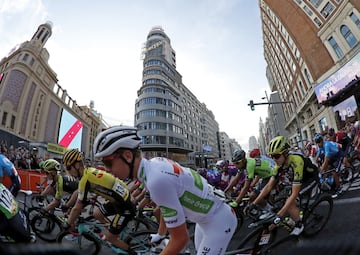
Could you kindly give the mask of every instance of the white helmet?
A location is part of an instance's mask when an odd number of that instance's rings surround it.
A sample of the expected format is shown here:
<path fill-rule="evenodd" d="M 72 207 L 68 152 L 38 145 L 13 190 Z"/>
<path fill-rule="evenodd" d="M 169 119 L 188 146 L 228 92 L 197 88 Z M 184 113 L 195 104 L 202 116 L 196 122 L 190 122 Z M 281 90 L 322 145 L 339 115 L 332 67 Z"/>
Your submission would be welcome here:
<path fill-rule="evenodd" d="M 95 139 L 94 144 L 94 154 L 95 158 L 100 158 L 108 156 L 112 154 L 119 149 L 134 149 L 138 148 L 141 143 L 141 138 L 137 134 L 137 129 L 133 127 L 127 126 L 114 126 L 99 133 Z"/>

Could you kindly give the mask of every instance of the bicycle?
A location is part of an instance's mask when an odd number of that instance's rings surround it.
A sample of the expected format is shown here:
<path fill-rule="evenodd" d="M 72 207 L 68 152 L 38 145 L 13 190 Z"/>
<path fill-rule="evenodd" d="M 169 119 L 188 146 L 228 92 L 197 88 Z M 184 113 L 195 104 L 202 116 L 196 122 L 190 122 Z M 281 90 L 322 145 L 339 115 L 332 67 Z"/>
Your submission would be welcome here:
<path fill-rule="evenodd" d="M 67 230 L 60 233 L 57 238 L 57 242 L 71 246 L 75 249 L 82 249 L 82 254 L 95 255 L 100 253 L 102 246 L 107 247 L 111 250 L 116 254 L 128 254 L 126 250 L 116 247 L 104 239 L 103 238 L 102 229 L 108 226 L 105 224 L 99 223 L 95 221 L 87 221 L 82 217 L 80 217 L 77 224 L 77 231 L 71 231 Z M 135 253 L 140 254 L 147 254 L 151 251 L 151 246 L 149 242 L 150 235 L 157 232 L 149 230 L 144 230 L 136 232 L 131 232 L 132 230 L 126 226 L 124 230 L 120 234 L 120 239 L 127 243 Z"/>
<path fill-rule="evenodd" d="M 298 201 L 298 205 L 302 213 L 302 221 L 304 225 L 304 229 L 300 236 L 291 235 L 289 234 L 292 230 L 293 226 L 283 219 L 279 225 L 285 229 L 285 233 L 278 233 L 280 228 L 277 227 L 270 231 L 269 228 L 274 222 L 276 216 L 275 212 L 266 212 L 261 214 L 258 221 L 253 222 L 249 226 L 249 228 L 254 228 L 246 237 L 241 240 L 236 250 L 232 251 L 227 251 L 225 255 L 240 254 L 276 254 L 276 250 L 280 251 L 286 249 L 284 246 L 289 246 L 289 242 L 296 244 L 301 237 L 307 238 L 318 234 L 326 225 L 331 215 L 333 208 L 333 201 L 331 196 L 326 193 L 320 193 L 314 197 L 309 194 L 300 194 Z M 308 191 L 312 188 L 316 187 L 317 183 L 315 181 L 311 186 L 310 184 Z"/>

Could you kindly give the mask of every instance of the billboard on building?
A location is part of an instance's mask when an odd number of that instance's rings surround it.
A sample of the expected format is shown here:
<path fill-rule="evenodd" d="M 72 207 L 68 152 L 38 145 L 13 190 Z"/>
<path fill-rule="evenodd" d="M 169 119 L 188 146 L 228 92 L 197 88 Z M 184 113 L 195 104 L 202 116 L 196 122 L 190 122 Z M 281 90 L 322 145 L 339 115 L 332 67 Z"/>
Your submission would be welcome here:
<path fill-rule="evenodd" d="M 58 144 L 66 148 L 77 148 L 81 151 L 82 134 L 83 130 L 83 123 L 71 114 L 65 109 L 63 109 L 61 118 L 60 123 L 59 133 L 58 140 Z"/>
<path fill-rule="evenodd" d="M 319 103 L 325 101 L 337 93 L 346 86 L 353 81 L 360 79 L 360 53 L 359 53 L 346 64 L 318 85 L 315 88 L 315 92 L 317 99 Z"/>

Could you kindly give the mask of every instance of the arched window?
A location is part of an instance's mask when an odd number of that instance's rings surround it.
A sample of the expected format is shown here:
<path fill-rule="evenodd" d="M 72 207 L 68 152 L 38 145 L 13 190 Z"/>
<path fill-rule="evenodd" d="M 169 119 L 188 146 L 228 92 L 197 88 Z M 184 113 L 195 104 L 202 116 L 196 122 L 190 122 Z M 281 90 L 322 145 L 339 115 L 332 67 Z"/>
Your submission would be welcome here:
<path fill-rule="evenodd" d="M 343 36 L 347 42 L 350 47 L 351 48 L 352 48 L 356 45 L 357 41 L 356 37 L 355 37 L 351 31 L 346 25 L 342 25 L 340 28 L 340 31 Z"/>

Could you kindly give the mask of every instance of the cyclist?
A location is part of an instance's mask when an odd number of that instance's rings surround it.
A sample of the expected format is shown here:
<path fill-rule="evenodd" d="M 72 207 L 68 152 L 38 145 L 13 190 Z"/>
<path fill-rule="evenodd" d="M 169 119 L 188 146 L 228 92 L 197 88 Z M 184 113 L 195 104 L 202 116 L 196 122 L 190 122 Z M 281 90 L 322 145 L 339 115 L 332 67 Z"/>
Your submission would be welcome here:
<path fill-rule="evenodd" d="M 0 192 L 1 196 L 0 203 L 0 234 L 7 236 L 11 238 L 16 242 L 32 242 L 36 240 L 32 234 L 29 225 L 30 225 L 27 220 L 26 214 L 23 210 L 19 208 L 18 204 L 13 194 L 0 182 Z"/>
<path fill-rule="evenodd" d="M 0 158 L 0 183 L 2 183 L 5 176 L 7 176 L 10 178 L 11 184 L 9 188 L 9 191 L 16 197 L 21 187 L 21 180 L 16 169 L 14 165 L 3 153 L 3 149 L 1 149 Z"/>
<path fill-rule="evenodd" d="M 316 161 L 320 160 L 322 163 L 320 167 L 320 173 L 323 173 L 330 169 L 328 168 L 337 168 L 340 164 L 344 163 L 347 167 L 351 167 L 347 157 L 345 157 L 345 152 L 341 149 L 341 145 L 335 142 L 329 141 L 324 141 L 322 134 L 315 134 L 314 139 L 315 142 L 318 146 L 318 150 L 316 156 Z M 335 186 L 335 193 L 331 196 L 334 198 L 341 194 L 342 191 L 340 185 L 339 175 L 337 172 L 338 168 L 333 173 L 334 180 Z M 349 177 L 350 178 L 353 176 Z"/>
<path fill-rule="evenodd" d="M 102 132 L 96 137 L 94 144 L 94 153 L 96 158 L 100 158 L 107 167 L 116 176 L 122 179 L 131 179 L 136 178 L 143 182 L 150 193 L 152 200 L 160 207 L 162 216 L 164 220 L 170 236 L 169 242 L 160 254 L 177 254 L 185 247 L 189 240 L 189 235 L 187 229 L 186 219 L 196 223 L 195 234 L 195 246 L 198 255 L 203 254 L 224 254 L 238 223 L 234 212 L 229 205 L 225 203 L 217 196 L 214 188 L 202 177 L 195 171 L 189 168 L 184 167 L 169 159 L 161 157 L 156 157 L 149 160 L 142 156 L 140 147 L 141 139 L 138 135 L 136 128 L 127 126 L 114 126 Z"/>
<path fill-rule="evenodd" d="M 68 228 L 74 224 L 81 212 L 88 199 L 89 192 L 93 192 L 107 200 L 100 208 L 95 208 L 94 215 L 100 222 L 107 223 L 105 216 L 115 215 L 111 221 L 109 229 L 106 229 L 105 235 L 105 239 L 115 246 L 128 251 L 129 254 L 135 254 L 124 241 L 119 239 L 119 235 L 122 230 L 135 215 L 135 207 L 132 203 L 130 193 L 125 183 L 108 172 L 94 168 L 85 168 L 81 152 L 77 149 L 69 149 L 64 155 L 63 162 L 66 167 L 71 170 L 76 170 L 81 176 L 78 187 L 78 195 L 76 205 L 72 208 L 65 227 Z"/>
<path fill-rule="evenodd" d="M 235 164 L 238 169 L 238 174 L 231 182 L 224 192 L 231 190 L 233 186 L 237 183 L 243 172 L 246 172 L 246 177 L 244 185 L 241 190 L 235 201 L 231 202 L 230 205 L 236 208 L 242 200 L 248 192 L 248 191 L 253 189 L 257 184 L 257 187 L 251 192 L 249 197 L 251 202 L 253 201 L 263 188 L 269 180 L 272 175 L 273 170 L 273 166 L 269 160 L 264 160 L 260 158 L 246 158 L 246 154 L 244 150 L 240 149 L 234 151 L 232 158 L 232 162 Z M 261 205 L 266 207 L 266 204 Z M 261 182 L 259 182 L 261 178 Z"/>
<path fill-rule="evenodd" d="M 267 184 L 256 199 L 254 200 L 253 204 L 249 205 L 249 209 L 265 200 L 266 198 L 274 188 L 280 188 L 288 184 L 289 180 L 292 187 L 291 192 L 282 208 L 277 213 L 279 217 L 276 218 L 274 222 L 279 223 L 281 218 L 285 216 L 285 214 L 289 214 L 291 218 L 295 221 L 295 226 L 290 234 L 294 235 L 298 235 L 302 232 L 304 227 L 301 221 L 300 210 L 296 204 L 296 200 L 302 189 L 302 193 L 310 194 L 312 189 L 306 188 L 315 181 L 318 175 L 317 167 L 311 163 L 311 159 L 307 159 L 301 154 L 290 152 L 290 145 L 286 137 L 282 136 L 277 136 L 270 141 L 268 148 L 269 155 L 275 160 L 276 164 L 272 176 Z"/>
<path fill-rule="evenodd" d="M 61 166 L 59 162 L 53 159 L 49 159 L 44 161 L 43 168 L 46 174 L 48 179 L 51 183 L 42 193 L 44 196 L 48 194 L 50 190 L 55 190 L 55 194 L 54 198 L 51 203 L 47 205 L 44 209 L 46 211 L 52 211 L 55 207 L 59 206 L 64 195 L 64 192 L 77 195 L 74 193 L 77 189 L 79 181 L 75 177 L 68 175 L 60 174 L 61 170 Z M 64 205 L 63 209 L 64 211 L 66 206 L 67 208 L 74 204 L 70 204 Z"/>

